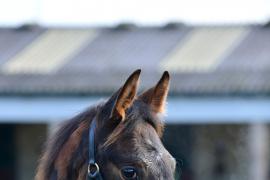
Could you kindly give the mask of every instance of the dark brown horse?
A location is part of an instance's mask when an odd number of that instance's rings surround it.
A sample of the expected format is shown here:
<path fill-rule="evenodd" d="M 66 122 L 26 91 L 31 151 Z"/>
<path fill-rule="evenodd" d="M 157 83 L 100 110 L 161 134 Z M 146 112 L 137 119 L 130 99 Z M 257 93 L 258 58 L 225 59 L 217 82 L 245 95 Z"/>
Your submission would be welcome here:
<path fill-rule="evenodd" d="M 89 138 L 88 134 L 90 125 L 93 119 L 97 121 L 95 131 L 96 162 L 99 164 L 101 174 L 104 180 L 137 179 L 150 180 L 174 180 L 175 160 L 164 147 L 160 139 L 162 135 L 164 126 L 160 115 L 164 112 L 164 108 L 168 92 L 169 80 L 169 74 L 165 71 L 157 85 L 138 96 L 136 94 L 140 70 L 137 70 L 128 78 L 124 85 L 105 102 L 99 104 L 82 113 L 63 124 L 47 143 L 44 153 L 39 164 L 36 176 L 36 180 L 83 180 L 87 178 L 87 169 L 89 146 Z"/>

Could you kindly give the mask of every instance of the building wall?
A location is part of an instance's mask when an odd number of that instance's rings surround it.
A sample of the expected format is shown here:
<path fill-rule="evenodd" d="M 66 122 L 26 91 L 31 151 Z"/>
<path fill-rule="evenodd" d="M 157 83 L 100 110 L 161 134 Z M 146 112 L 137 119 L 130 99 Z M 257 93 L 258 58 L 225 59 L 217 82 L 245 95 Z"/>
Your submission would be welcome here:
<path fill-rule="evenodd" d="M 15 164 L 14 137 L 14 126 L 9 124 L 0 124 L 0 179 L 7 180 L 11 180 L 15 179 L 15 175 L 14 172 L 15 168 Z"/>
<path fill-rule="evenodd" d="M 192 161 L 194 173 L 195 180 L 249 180 L 250 161 L 250 157 L 248 133 L 248 125 L 202 125 L 200 126 L 195 126 L 193 129 L 196 137 L 193 145 L 192 156 Z"/>
<path fill-rule="evenodd" d="M 270 143 L 266 143 L 270 136 L 270 126 L 266 124 L 262 124 L 266 132 L 262 134 L 266 135 L 262 140 L 261 132 L 253 132 L 252 128 L 255 124 L 172 124 L 166 126 L 163 138 L 163 141 L 166 147 L 176 159 L 179 165 L 176 171 L 177 177 L 182 180 L 238 180 L 269 179 L 269 176 L 265 178 L 270 172 L 269 164 L 270 160 Z M 259 170 L 255 171 L 256 167 L 255 166 L 261 167 Z M 264 146 L 260 146 L 260 142 L 264 144 Z M 267 169 L 264 171 L 260 170 L 262 169 Z"/>
<path fill-rule="evenodd" d="M 192 131 L 193 126 L 189 125 L 186 125 L 174 124 L 172 125 L 166 125 L 163 137 L 163 142 L 168 151 L 173 155 L 177 162 L 176 175 L 177 179 L 185 180 L 192 180 L 193 175 L 192 168 L 191 159 L 193 146 L 194 138 L 193 129 Z"/>
<path fill-rule="evenodd" d="M 47 133 L 47 126 L 45 125 L 39 125 L 26 124 L 22 125 L 16 125 L 15 131 L 16 153 L 16 180 L 29 180 L 34 179 L 35 171 L 37 166 L 37 162 L 39 158 L 41 152 L 42 146 L 45 140 Z"/>
<path fill-rule="evenodd" d="M 177 160 L 179 167 L 177 170 L 177 178 L 181 176 L 181 180 L 250 180 L 250 171 L 254 162 L 251 157 L 250 146 L 252 146 L 252 142 L 250 140 L 250 125 L 246 124 L 238 125 L 237 124 L 229 125 L 222 124 L 216 125 L 206 124 L 208 125 L 186 125 L 175 124 L 171 125 L 167 125 L 165 129 L 163 140 L 166 147 Z M 0 129 L 10 127 L 12 136 L 8 136 L 10 139 L 4 142 L 10 142 L 13 150 L 14 150 L 12 160 L 15 161 L 15 169 L 14 173 L 16 177 L 15 180 L 29 180 L 34 178 L 35 172 L 42 147 L 49 131 L 48 125 L 42 124 L 16 124 L 7 126 L 0 125 Z"/>

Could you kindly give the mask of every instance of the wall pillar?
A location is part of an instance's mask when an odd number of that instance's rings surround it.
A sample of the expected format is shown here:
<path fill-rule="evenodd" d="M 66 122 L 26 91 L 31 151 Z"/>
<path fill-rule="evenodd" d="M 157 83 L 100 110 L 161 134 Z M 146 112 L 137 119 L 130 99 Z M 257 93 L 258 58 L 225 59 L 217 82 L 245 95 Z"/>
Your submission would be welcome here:
<path fill-rule="evenodd" d="M 267 180 L 268 178 L 268 174 L 269 146 L 268 129 L 266 125 L 262 123 L 257 123 L 255 124 L 251 124 L 250 127 L 249 136 L 250 152 L 251 156 L 250 163 L 250 180 Z"/>
<path fill-rule="evenodd" d="M 58 130 L 59 126 L 59 122 L 55 121 L 57 122 L 50 122 L 48 123 L 47 132 L 47 138 L 52 137 L 50 136 L 54 135 L 54 133 Z"/>

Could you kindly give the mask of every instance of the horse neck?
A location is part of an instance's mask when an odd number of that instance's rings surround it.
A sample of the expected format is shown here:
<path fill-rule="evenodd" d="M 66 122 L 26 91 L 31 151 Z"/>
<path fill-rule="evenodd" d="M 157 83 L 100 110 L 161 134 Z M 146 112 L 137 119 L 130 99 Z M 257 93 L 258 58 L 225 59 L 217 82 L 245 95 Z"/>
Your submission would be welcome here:
<path fill-rule="evenodd" d="M 88 148 L 86 144 L 88 144 L 88 135 L 89 125 L 96 115 L 97 108 L 91 108 L 68 121 L 61 125 L 54 135 L 52 135 L 50 140 L 48 140 L 46 150 L 43 155 L 40 162 L 37 172 L 36 179 L 39 180 L 51 179 L 53 177 L 57 176 L 57 179 L 67 179 L 67 177 L 71 177 L 75 175 L 69 173 L 80 172 L 82 171 L 80 170 L 87 160 L 87 156 Z M 73 171 L 70 171 L 72 167 Z"/>

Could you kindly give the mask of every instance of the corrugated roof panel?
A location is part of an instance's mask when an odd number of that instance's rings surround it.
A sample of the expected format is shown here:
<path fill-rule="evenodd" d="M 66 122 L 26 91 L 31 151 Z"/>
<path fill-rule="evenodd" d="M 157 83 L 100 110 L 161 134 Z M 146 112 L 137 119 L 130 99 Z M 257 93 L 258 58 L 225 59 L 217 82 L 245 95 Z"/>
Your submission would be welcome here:
<path fill-rule="evenodd" d="M 74 55 L 84 46 L 92 39 L 97 35 L 93 30 L 49 30 L 34 41 L 23 50 L 1 67 L 1 71 L 4 73 L 11 74 L 26 73 L 24 74 L 33 73 L 42 74 L 51 73 L 55 71 L 61 67 L 68 59 Z"/>
<path fill-rule="evenodd" d="M 237 28 L 235 27 L 233 28 L 198 28 L 190 32 L 184 40 L 174 49 L 172 51 L 161 63 L 161 68 L 169 70 L 175 72 L 206 72 L 213 71 L 226 54 L 228 50 L 232 49 L 233 46 L 241 41 L 248 31 L 246 28 L 241 27 Z"/>
<path fill-rule="evenodd" d="M 218 68 L 221 71 L 247 71 L 254 72 L 267 71 L 265 70 L 270 71 L 270 28 L 268 28 L 254 27 L 253 29 L 248 35 L 231 53 L 222 63 Z M 268 79 L 270 78 L 268 77 L 264 77 Z"/>
<path fill-rule="evenodd" d="M 0 65 L 4 64 L 6 62 L 11 58 L 15 56 L 19 52 L 23 49 L 34 40 L 41 34 L 45 31 L 44 29 L 36 28 L 29 30 L 25 30 L 5 29 L 0 29 Z"/>
<path fill-rule="evenodd" d="M 60 70 L 61 73 L 76 72 L 74 73 L 90 72 L 88 71 L 101 73 L 108 72 L 118 72 L 129 73 L 137 68 L 141 68 L 146 72 L 158 72 L 158 65 L 160 61 L 185 35 L 188 32 L 189 28 L 185 28 L 173 30 L 164 30 L 156 28 L 141 28 L 128 31 L 118 30 L 105 30 L 90 44 L 89 44 Z"/>
<path fill-rule="evenodd" d="M 161 74 L 158 70 L 159 64 L 169 53 L 176 49 L 180 51 L 185 46 L 191 44 L 186 41 L 192 39 L 189 33 L 199 32 L 204 29 L 208 29 L 210 34 L 197 35 L 205 38 L 197 38 L 198 45 L 194 42 L 192 47 L 188 48 L 190 51 L 195 53 L 194 57 L 210 57 L 213 61 L 213 56 L 204 55 L 204 56 L 196 54 L 197 48 L 201 55 L 203 49 L 214 53 L 219 52 L 217 57 L 214 61 L 210 63 L 210 69 L 198 71 L 180 71 L 177 64 L 177 71 L 170 71 L 172 77 L 170 93 L 175 93 L 181 95 L 207 95 L 211 96 L 216 95 L 253 95 L 265 95 L 269 96 L 270 88 L 270 83 L 269 79 L 270 75 L 270 49 L 270 28 L 257 26 L 250 28 L 243 26 L 237 26 L 233 27 L 183 27 L 174 29 L 146 28 L 137 28 L 129 30 L 119 30 L 99 29 L 99 35 L 95 38 L 89 36 L 89 40 L 76 50 L 71 50 L 75 54 L 68 55 L 64 62 L 54 69 L 55 65 L 50 65 L 53 69 L 43 74 L 30 74 L 28 70 L 28 74 L 4 74 L 0 72 L 0 95 L 77 95 L 99 93 L 110 93 L 119 88 L 121 84 L 125 79 L 134 69 L 139 67 L 143 69 L 140 86 L 143 89 L 151 87 L 157 81 Z M 62 46 L 59 40 L 54 40 L 51 48 L 39 49 L 47 51 L 39 54 L 43 60 L 51 60 L 48 57 Z M 19 38 L 22 32 L 8 29 L 13 36 L 7 36 L 6 43 L 11 48 L 13 44 L 16 45 L 14 36 Z M 0 30 L 0 38 L 4 36 L 3 31 Z M 9 37 L 12 41 L 11 46 L 9 43 Z M 34 42 L 44 35 L 43 34 L 34 41 Z M 228 38 L 224 40 L 223 34 Z M 10 49 L 6 48 L 5 54 Z M 45 28 L 43 32 L 47 33 Z M 66 31 L 70 29 L 62 29 Z M 1 41 L 0 44 L 5 45 Z M 213 67 L 214 71 L 210 71 Z M 25 65 L 23 68 L 27 69 Z"/>

